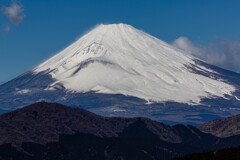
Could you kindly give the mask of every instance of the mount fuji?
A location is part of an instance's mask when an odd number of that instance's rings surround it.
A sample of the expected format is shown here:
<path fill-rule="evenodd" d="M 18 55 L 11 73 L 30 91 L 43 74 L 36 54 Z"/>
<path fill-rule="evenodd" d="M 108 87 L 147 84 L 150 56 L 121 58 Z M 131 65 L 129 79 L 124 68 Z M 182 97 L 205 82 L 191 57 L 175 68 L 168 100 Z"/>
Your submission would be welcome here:
<path fill-rule="evenodd" d="M 99 25 L 62 51 L 33 69 L 0 86 L 0 106 L 1 112 L 6 112 L 39 101 L 57 102 L 74 107 L 80 107 L 104 116 L 119 116 L 130 117 L 143 116 L 172 124 L 176 123 L 199 124 L 218 118 L 231 116 L 236 114 L 240 114 L 240 74 L 219 68 L 190 55 L 179 49 L 127 24 L 113 24 L 109 25 Z"/>

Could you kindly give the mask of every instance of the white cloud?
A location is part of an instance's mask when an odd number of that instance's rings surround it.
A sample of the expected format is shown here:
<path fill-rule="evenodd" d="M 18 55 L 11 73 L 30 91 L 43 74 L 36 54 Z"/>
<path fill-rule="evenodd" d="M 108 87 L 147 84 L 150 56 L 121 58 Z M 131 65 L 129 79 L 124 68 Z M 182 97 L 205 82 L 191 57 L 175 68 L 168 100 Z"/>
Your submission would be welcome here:
<path fill-rule="evenodd" d="M 180 37 L 177 39 L 172 43 L 173 45 L 174 46 L 189 53 L 190 54 L 194 55 L 198 57 L 202 54 L 202 50 L 194 45 L 187 37 Z"/>
<path fill-rule="evenodd" d="M 11 5 L 9 7 L 5 6 L 2 7 L 1 10 L 3 13 L 4 14 L 7 16 L 14 25 L 17 25 L 22 22 L 22 21 L 25 16 L 23 13 L 24 10 L 22 5 L 21 5 L 15 1 L 13 1 Z"/>
<path fill-rule="evenodd" d="M 205 46 L 199 44 L 195 44 L 192 42 L 186 37 L 179 37 L 179 38 L 175 40 L 172 44 L 174 46 L 194 56 L 206 61 L 207 62 L 211 64 L 216 65 L 223 68 L 237 72 L 240 72 L 240 40 L 233 40 L 225 39 L 217 40 L 208 44 L 209 45 Z"/>

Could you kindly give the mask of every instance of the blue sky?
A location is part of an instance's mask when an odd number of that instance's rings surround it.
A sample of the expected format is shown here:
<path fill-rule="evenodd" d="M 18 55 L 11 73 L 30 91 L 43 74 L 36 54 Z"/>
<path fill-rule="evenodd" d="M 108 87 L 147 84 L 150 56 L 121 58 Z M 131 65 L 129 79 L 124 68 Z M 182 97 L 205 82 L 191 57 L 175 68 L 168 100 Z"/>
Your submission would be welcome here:
<path fill-rule="evenodd" d="M 20 0 L 16 1 L 6 0 L 0 0 L 1 9 L 0 18 L 0 82 L 7 81 L 32 68 L 42 62 L 67 46 L 93 27 L 98 24 L 103 23 L 127 23 L 152 35 L 166 42 L 171 43 L 180 37 L 186 37 L 179 40 L 189 45 L 194 49 L 198 49 L 201 54 L 213 50 L 210 47 L 212 43 L 222 45 L 222 42 L 227 43 L 228 47 L 237 42 L 233 51 L 237 54 L 240 34 L 240 1 L 228 0 L 155 0 L 89 0 L 85 1 L 77 0 Z M 15 19 L 6 14 L 5 9 L 15 3 L 22 7 L 17 16 L 21 19 Z M 231 60 L 225 60 L 224 65 L 216 62 L 211 63 L 238 71 L 238 57 L 236 63 L 235 69 L 228 66 Z M 230 51 L 222 53 L 226 58 Z"/>

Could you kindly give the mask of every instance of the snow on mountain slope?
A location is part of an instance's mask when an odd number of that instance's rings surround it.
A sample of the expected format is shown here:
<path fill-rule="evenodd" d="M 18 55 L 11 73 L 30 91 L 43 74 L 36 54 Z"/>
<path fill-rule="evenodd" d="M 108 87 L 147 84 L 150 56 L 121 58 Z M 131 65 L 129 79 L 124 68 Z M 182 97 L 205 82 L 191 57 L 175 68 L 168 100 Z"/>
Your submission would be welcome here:
<path fill-rule="evenodd" d="M 132 96 L 144 99 L 148 101 L 174 101 L 184 103 L 199 103 L 201 98 L 206 97 L 223 97 L 226 95 L 230 95 L 236 90 L 233 86 L 223 81 L 189 71 L 189 67 L 193 65 L 198 66 L 197 69 L 207 74 L 215 72 L 195 63 L 194 58 L 186 54 L 170 45 L 135 28 L 129 25 L 123 24 L 112 24 L 110 25 L 100 25 L 82 37 L 74 43 L 62 51 L 40 65 L 34 69 L 35 74 L 48 70 L 50 75 L 57 81 L 46 88 L 46 90 L 54 90 L 55 85 L 62 84 L 68 90 L 72 92 L 82 92 L 95 91 L 99 93 L 103 93 L 120 94 Z"/>

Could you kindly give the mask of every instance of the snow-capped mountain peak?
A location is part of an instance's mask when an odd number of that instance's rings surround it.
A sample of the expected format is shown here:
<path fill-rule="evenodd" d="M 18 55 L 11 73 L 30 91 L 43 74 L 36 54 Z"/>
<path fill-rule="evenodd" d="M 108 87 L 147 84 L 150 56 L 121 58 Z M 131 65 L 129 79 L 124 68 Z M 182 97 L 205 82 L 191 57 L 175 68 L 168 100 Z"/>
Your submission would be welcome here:
<path fill-rule="evenodd" d="M 121 24 L 100 25 L 89 32 L 65 49 L 40 65 L 34 69 L 35 74 L 48 70 L 50 75 L 57 81 L 50 85 L 47 89 L 54 89 L 56 84 L 62 84 L 68 91 L 81 92 L 95 91 L 99 93 L 122 94 L 136 97 L 144 99 L 148 101 L 173 101 L 187 103 L 198 103 L 202 97 L 216 96 L 223 97 L 226 95 L 231 95 L 235 88 L 227 83 L 202 74 L 197 74 L 189 70 L 190 66 L 196 66 L 198 70 L 206 74 L 215 72 L 195 63 L 195 58 L 190 56 L 168 44 L 152 36 L 129 25 Z"/>

